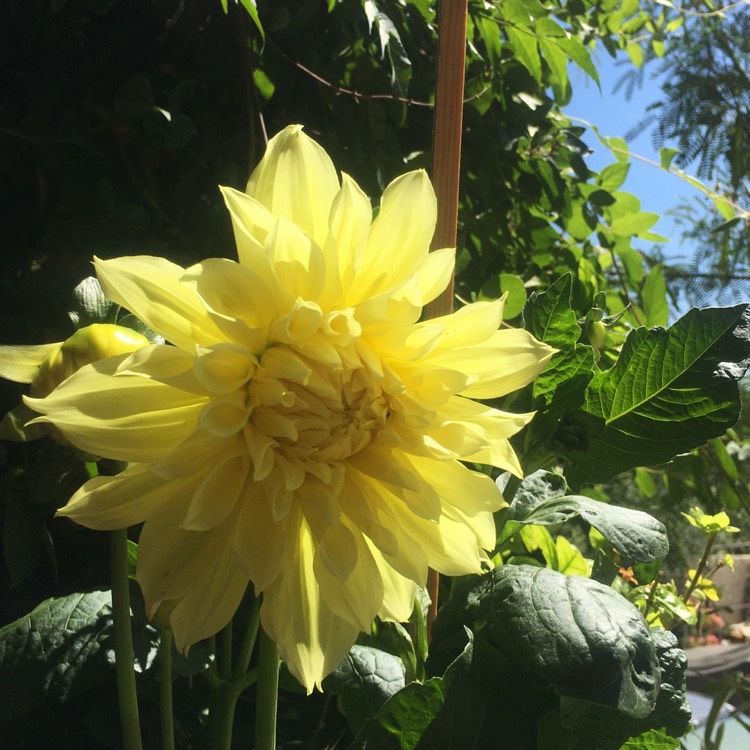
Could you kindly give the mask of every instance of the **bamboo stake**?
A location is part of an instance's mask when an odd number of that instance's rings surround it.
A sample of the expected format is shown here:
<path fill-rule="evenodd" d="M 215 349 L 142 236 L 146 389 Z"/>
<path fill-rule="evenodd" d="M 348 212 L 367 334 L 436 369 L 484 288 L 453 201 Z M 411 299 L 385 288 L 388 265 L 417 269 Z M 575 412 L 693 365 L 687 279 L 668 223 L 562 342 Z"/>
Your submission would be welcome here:
<path fill-rule="evenodd" d="M 456 246 L 460 165 L 465 69 L 466 30 L 468 6 L 468 0 L 441 0 L 438 10 L 438 55 L 436 85 L 436 103 L 434 117 L 432 179 L 437 199 L 437 222 L 431 250 Z M 424 311 L 426 319 L 451 314 L 453 307 L 453 277 L 449 284 L 440 296 L 426 306 Z M 438 600 L 439 574 L 431 568 L 428 575 L 427 588 L 432 603 L 427 618 L 428 638 L 437 612 Z"/>

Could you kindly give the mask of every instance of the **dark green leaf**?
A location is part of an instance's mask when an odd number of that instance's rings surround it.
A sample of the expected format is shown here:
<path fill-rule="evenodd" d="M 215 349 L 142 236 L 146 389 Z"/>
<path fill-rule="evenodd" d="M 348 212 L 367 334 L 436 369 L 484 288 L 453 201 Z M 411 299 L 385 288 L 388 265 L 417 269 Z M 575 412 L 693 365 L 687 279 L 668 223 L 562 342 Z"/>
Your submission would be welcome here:
<path fill-rule="evenodd" d="M 473 626 L 476 638 L 486 639 L 507 660 L 515 679 L 551 686 L 561 695 L 612 707 L 629 717 L 644 718 L 653 710 L 659 688 L 658 661 L 648 628 L 636 608 L 612 589 L 587 578 L 566 575 L 547 569 L 521 565 L 504 565 L 481 577 L 455 588 L 434 624 L 433 637 L 437 640 L 461 629 L 465 625 Z"/>
<path fill-rule="evenodd" d="M 578 445 L 568 444 L 567 456 L 575 468 L 568 481 L 605 482 L 622 471 L 635 467 L 659 464 L 690 450 L 723 433 L 737 421 L 740 409 L 738 382 L 747 368 L 750 354 L 749 305 L 739 305 L 731 308 L 693 309 L 668 329 L 638 329 L 630 332 L 615 366 L 593 379 L 587 390 L 585 410 L 569 420 L 569 427 L 575 427 Z"/>
<path fill-rule="evenodd" d="M 46 699 L 64 701 L 92 685 L 111 666 L 107 653 L 111 645 L 111 595 L 109 591 L 92 591 L 44 601 L 28 615 L 0 629 L 0 692 L 3 696 L 0 706 L 0 724 L 20 715 L 38 706 Z"/>
<path fill-rule="evenodd" d="M 581 329 L 577 322 L 577 317 L 570 304 L 570 298 L 572 286 L 572 274 L 565 274 L 554 282 L 544 293 L 535 293 L 530 296 L 524 311 L 525 328 L 538 339 L 559 349 L 569 349 L 575 345 L 581 334 Z"/>
<path fill-rule="evenodd" d="M 119 307 L 105 296 L 98 281 L 95 277 L 86 277 L 73 291 L 71 306 L 68 314 L 76 330 L 95 323 L 114 323 Z"/>
<path fill-rule="evenodd" d="M 387 700 L 405 686 L 405 669 L 401 660 L 396 656 L 372 647 L 355 644 L 342 662 L 325 680 L 323 686 L 325 690 L 339 696 L 339 707 L 355 734 L 360 730 L 367 720 L 375 716 Z"/>
<path fill-rule="evenodd" d="M 374 747 L 380 750 L 414 750 L 419 745 L 425 731 L 442 707 L 444 699 L 444 681 L 440 678 L 432 678 L 423 683 L 411 683 L 391 697 L 380 710 L 375 718 L 367 722 L 355 740 L 350 746 L 350 750 L 369 750 Z"/>
<path fill-rule="evenodd" d="M 573 496 L 562 496 L 564 491 L 564 479 L 544 471 L 538 471 L 524 480 L 507 513 L 498 541 L 504 541 L 526 524 L 549 525 L 564 523 L 575 517 L 580 517 L 597 529 L 619 550 L 627 557 L 638 562 L 648 562 L 666 557 L 668 546 L 666 530 L 663 524 L 644 512 L 604 503 L 581 495 Z M 525 483 L 529 489 L 523 489 Z"/>

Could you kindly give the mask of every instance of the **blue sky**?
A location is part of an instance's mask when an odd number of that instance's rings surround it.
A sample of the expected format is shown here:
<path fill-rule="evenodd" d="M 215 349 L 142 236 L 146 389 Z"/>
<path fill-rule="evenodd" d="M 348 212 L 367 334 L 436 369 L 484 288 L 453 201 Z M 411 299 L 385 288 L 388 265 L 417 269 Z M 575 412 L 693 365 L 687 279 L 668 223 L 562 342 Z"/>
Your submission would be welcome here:
<path fill-rule="evenodd" d="M 657 63 L 646 68 L 642 88 L 636 88 L 630 99 L 626 99 L 624 86 L 614 95 L 611 90 L 626 70 L 636 70 L 629 62 L 618 65 L 609 55 L 602 51 L 597 51 L 594 60 L 600 75 L 601 92 L 590 78 L 574 67 L 570 68 L 573 97 L 571 103 L 563 109 L 568 116 L 581 118 L 596 125 L 602 135 L 622 137 L 643 118 L 648 105 L 660 99 L 659 83 L 651 78 L 652 71 L 656 71 Z M 679 229 L 665 212 L 676 207 L 684 197 L 690 199 L 698 193 L 679 178 L 670 175 L 661 169 L 631 158 L 631 165 L 627 180 L 621 189 L 632 193 L 641 199 L 641 209 L 662 215 L 652 230 L 672 240 L 664 248 L 670 258 L 685 259 L 691 253 L 680 248 Z M 588 132 L 583 140 L 595 151 L 586 159 L 590 168 L 598 171 L 615 160 L 607 148 L 601 145 L 593 133 Z M 658 150 L 653 148 L 650 128 L 628 142 L 631 152 L 659 162 Z M 646 251 L 652 243 L 639 243 Z"/>

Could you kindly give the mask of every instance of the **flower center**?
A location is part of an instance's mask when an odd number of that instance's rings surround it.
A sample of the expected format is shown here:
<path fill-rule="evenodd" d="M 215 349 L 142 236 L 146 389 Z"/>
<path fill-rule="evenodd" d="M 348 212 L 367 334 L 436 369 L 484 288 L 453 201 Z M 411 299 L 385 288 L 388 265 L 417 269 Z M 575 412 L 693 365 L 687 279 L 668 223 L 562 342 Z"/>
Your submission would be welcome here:
<path fill-rule="evenodd" d="M 266 349 L 258 360 L 251 378 L 234 391 L 219 395 L 205 407 L 201 417 L 201 425 L 214 435 L 227 437 L 241 432 L 254 466 L 252 473 L 256 481 L 263 479 L 276 467 L 288 475 L 287 489 L 295 489 L 308 473 L 328 482 L 335 465 L 365 448 L 386 422 L 389 411 L 388 399 L 381 380 L 366 367 L 350 346 L 345 363 L 334 366 L 302 353 L 294 347 L 280 343 Z"/>

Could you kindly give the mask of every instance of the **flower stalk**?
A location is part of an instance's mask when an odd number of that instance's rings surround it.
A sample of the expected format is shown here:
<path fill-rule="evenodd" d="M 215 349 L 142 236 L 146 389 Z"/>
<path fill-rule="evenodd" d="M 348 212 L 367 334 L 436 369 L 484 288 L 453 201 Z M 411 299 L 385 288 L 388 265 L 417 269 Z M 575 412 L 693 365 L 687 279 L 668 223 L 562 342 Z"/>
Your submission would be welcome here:
<path fill-rule="evenodd" d="M 256 709 L 255 744 L 255 750 L 276 750 L 276 726 L 279 668 L 280 664 L 276 642 L 261 629 L 259 643 L 258 690 Z"/>
<path fill-rule="evenodd" d="M 131 750 L 141 750 L 142 746 L 134 669 L 134 657 L 131 626 L 128 568 L 127 529 L 111 531 L 110 538 L 112 588 L 112 601 L 114 624 L 116 668 L 119 708 L 123 742 L 123 746 Z"/>
<path fill-rule="evenodd" d="M 161 739 L 161 750 L 174 750 L 175 746 L 174 735 L 173 701 L 172 682 L 172 660 L 173 640 L 171 630 L 163 628 L 160 632 L 159 659 L 159 683 L 160 705 Z"/>

